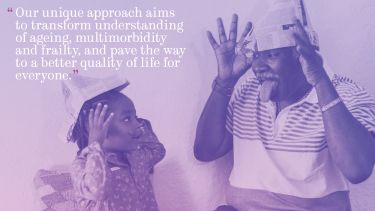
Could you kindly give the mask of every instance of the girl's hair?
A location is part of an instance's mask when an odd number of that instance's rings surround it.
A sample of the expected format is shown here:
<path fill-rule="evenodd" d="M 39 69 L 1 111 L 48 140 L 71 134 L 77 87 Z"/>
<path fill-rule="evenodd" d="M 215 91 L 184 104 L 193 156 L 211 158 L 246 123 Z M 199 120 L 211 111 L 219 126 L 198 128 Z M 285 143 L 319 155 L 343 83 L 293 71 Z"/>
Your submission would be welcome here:
<path fill-rule="evenodd" d="M 89 111 L 91 108 L 95 108 L 96 104 L 100 103 L 104 104 L 108 104 L 112 102 L 113 102 L 119 98 L 124 96 L 123 94 L 119 92 L 114 90 L 110 90 L 84 102 L 84 103 L 81 108 L 78 116 L 76 120 L 75 124 L 72 125 L 72 129 L 70 129 L 68 133 L 67 138 L 69 142 L 75 142 L 80 150 L 76 153 L 78 154 L 86 147 L 88 146 L 88 121 Z"/>

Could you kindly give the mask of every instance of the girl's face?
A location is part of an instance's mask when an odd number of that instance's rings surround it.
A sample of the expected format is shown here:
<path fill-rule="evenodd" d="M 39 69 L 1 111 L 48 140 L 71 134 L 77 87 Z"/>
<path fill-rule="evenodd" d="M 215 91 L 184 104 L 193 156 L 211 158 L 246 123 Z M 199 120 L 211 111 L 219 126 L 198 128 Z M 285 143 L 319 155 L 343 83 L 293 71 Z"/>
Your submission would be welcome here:
<path fill-rule="evenodd" d="M 143 133 L 142 128 L 143 124 L 139 120 L 136 115 L 136 111 L 133 102 L 127 97 L 124 95 L 111 102 L 108 104 L 110 112 L 115 113 L 110 123 L 108 131 L 108 137 L 103 143 L 103 148 L 108 151 L 126 151 L 130 149 L 134 145 L 137 140 Z"/>

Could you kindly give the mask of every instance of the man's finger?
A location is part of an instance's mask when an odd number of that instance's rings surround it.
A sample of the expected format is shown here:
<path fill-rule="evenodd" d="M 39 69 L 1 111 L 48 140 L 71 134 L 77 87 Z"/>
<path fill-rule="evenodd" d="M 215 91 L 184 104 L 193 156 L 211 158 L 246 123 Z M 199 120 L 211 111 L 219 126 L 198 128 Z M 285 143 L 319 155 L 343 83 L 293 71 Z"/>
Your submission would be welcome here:
<path fill-rule="evenodd" d="M 248 69 L 252 66 L 253 60 L 253 58 L 251 57 L 246 57 L 246 68 Z"/>
<path fill-rule="evenodd" d="M 308 56 L 312 54 L 311 49 L 300 36 L 299 34 L 293 34 L 294 37 L 297 45 L 296 48 L 299 53 L 303 56 Z"/>
<path fill-rule="evenodd" d="M 306 40 L 302 38 L 302 36 L 298 33 L 294 33 L 292 34 L 294 39 L 295 39 L 296 43 L 296 44 L 301 45 L 305 45 L 305 46 L 309 43 L 306 43 Z"/>
<path fill-rule="evenodd" d="M 221 43 L 226 42 L 227 40 L 227 39 L 224 27 L 223 22 L 221 18 L 218 18 L 217 20 L 217 24 L 219 35 L 220 44 Z"/>
<path fill-rule="evenodd" d="M 251 34 L 253 27 L 252 28 L 252 23 L 250 22 L 249 21 L 246 25 L 246 26 L 240 38 L 239 43 L 245 42 L 244 41 L 249 33 L 250 34 Z"/>
<path fill-rule="evenodd" d="M 310 56 L 309 52 L 304 48 L 300 46 L 296 46 L 296 49 L 297 51 L 302 57 L 307 58 Z"/>
<path fill-rule="evenodd" d="M 245 55 L 247 55 L 247 54 L 252 52 L 252 50 L 244 47 L 241 48 L 241 53 Z"/>
<path fill-rule="evenodd" d="M 311 45 L 309 37 L 307 33 L 301 23 L 298 19 L 295 19 L 294 22 L 295 26 L 296 24 L 297 34 L 300 35 L 301 39 L 308 44 Z"/>
<path fill-rule="evenodd" d="M 238 48 L 239 51 L 243 52 L 244 48 L 245 49 L 249 50 L 250 49 L 246 46 L 251 42 L 246 40 L 245 41 L 240 43 L 241 42 L 237 43 L 236 48 Z"/>
<path fill-rule="evenodd" d="M 238 20 L 238 16 L 237 14 L 233 14 L 232 19 L 230 30 L 229 36 L 229 40 L 235 42 L 236 42 L 237 36 L 237 28 Z"/>
<path fill-rule="evenodd" d="M 209 31 L 207 31 L 207 36 L 209 41 L 211 45 L 214 50 L 218 47 L 219 47 L 219 46 L 213 36 L 211 32 Z"/>

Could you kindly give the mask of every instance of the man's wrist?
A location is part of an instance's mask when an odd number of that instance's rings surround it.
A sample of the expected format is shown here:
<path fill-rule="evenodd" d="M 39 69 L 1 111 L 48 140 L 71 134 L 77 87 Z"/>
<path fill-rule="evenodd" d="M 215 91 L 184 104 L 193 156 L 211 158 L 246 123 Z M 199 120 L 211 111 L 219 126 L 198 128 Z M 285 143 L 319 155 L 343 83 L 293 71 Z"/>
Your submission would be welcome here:
<path fill-rule="evenodd" d="M 338 97 L 337 98 L 326 104 L 322 106 L 321 105 L 321 110 L 323 113 L 327 111 L 343 101 L 340 99 L 342 98 Z"/>
<path fill-rule="evenodd" d="M 325 70 L 324 71 L 324 67 L 322 70 L 318 71 L 318 73 L 316 77 L 315 78 L 314 82 L 311 84 L 315 87 L 319 86 L 320 83 L 328 80 L 329 82 L 330 80 L 330 79 Z"/>
<path fill-rule="evenodd" d="M 332 106 L 328 106 L 326 105 L 330 105 L 331 102 L 336 102 L 339 97 L 339 96 L 335 88 L 334 84 L 326 73 L 324 75 L 318 82 L 314 87 L 318 96 L 319 104 L 324 112 L 325 111 L 329 109 L 327 107 L 331 108 L 330 107 Z"/>
<path fill-rule="evenodd" d="M 320 90 L 318 91 L 325 90 L 331 88 L 332 82 L 328 75 L 324 71 L 324 73 L 320 75 L 315 84 L 313 85 L 315 89 Z"/>
<path fill-rule="evenodd" d="M 234 88 L 234 87 L 236 84 L 238 80 L 233 78 L 223 79 L 221 79 L 218 75 L 215 79 L 220 86 L 223 87 L 230 88 Z"/>
<path fill-rule="evenodd" d="M 229 80 L 223 80 L 218 77 L 216 77 L 213 82 L 212 84 L 212 88 L 214 92 L 215 91 L 223 95 L 230 97 L 232 94 L 234 90 L 235 85 L 237 81 L 235 80 L 227 79 Z"/>

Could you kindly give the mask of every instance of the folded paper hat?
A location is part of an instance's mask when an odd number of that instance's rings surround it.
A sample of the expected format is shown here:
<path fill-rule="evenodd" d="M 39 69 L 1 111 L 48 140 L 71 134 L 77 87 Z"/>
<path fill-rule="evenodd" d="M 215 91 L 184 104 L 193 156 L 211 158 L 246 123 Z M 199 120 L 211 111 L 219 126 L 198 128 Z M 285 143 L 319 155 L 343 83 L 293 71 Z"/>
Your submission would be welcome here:
<path fill-rule="evenodd" d="M 74 127 L 75 122 L 77 119 L 82 106 L 84 102 L 97 96 L 105 92 L 112 90 L 120 91 L 126 87 L 129 83 L 127 79 L 118 75 L 114 75 L 103 78 L 95 78 L 74 74 L 70 74 L 70 80 L 62 81 L 62 92 L 66 111 L 68 114 L 63 122 L 63 127 L 61 132 L 61 136 L 66 140 L 67 136 L 66 135 L 68 131 Z"/>
<path fill-rule="evenodd" d="M 287 47 L 291 47 L 296 45 L 295 41 L 293 37 L 293 32 L 295 32 L 295 28 L 294 19 L 298 19 L 300 21 L 308 35 L 311 43 L 314 46 L 318 49 L 319 48 L 318 37 L 316 33 L 313 29 L 311 25 L 309 17 L 303 0 L 269 0 L 269 10 L 261 20 L 256 24 L 254 32 L 255 33 L 251 39 L 255 39 L 254 47 L 256 51 L 262 51 L 279 48 Z"/>

